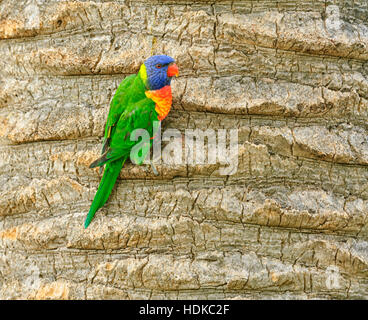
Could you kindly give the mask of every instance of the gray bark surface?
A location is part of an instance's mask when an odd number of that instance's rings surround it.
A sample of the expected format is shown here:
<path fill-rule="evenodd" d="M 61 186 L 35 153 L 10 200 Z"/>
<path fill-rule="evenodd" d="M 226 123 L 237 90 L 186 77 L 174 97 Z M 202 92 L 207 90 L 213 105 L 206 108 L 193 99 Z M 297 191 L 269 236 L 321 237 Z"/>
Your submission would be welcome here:
<path fill-rule="evenodd" d="M 0 299 L 7 299 L 313 299 L 363 299 L 367 297 L 368 281 L 368 4 L 366 0 L 194 1 L 79 1 L 3 0 L 0 4 Z M 84 231 L 83 222 L 102 176 L 87 166 L 99 155 L 109 103 L 118 85 L 127 75 L 137 72 L 140 64 L 152 54 L 165 53 L 175 58 L 180 69 L 180 77 L 173 82 L 173 109 L 164 122 L 164 129 L 239 129 L 239 167 L 235 175 L 221 176 L 218 165 L 160 165 L 158 177 L 149 169 L 126 164 L 108 202 L 96 215 L 90 227 Z"/>

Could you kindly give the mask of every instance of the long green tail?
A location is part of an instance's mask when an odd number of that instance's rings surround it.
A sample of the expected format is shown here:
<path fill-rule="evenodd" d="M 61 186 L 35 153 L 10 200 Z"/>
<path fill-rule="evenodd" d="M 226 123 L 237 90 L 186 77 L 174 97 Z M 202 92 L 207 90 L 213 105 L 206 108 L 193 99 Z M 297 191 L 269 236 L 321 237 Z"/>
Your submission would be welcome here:
<path fill-rule="evenodd" d="M 112 190 L 116 180 L 126 159 L 127 158 L 121 158 L 106 164 L 105 167 L 104 173 L 95 196 L 90 208 L 90 209 L 85 221 L 84 226 L 86 228 L 88 227 L 98 209 L 102 207 L 106 202 Z"/>

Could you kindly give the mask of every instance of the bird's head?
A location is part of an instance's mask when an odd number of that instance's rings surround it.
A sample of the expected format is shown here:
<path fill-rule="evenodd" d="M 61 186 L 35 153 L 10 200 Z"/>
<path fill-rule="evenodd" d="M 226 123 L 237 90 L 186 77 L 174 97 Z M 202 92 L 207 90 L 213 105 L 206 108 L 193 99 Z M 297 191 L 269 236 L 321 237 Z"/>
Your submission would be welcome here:
<path fill-rule="evenodd" d="M 165 55 L 154 55 L 147 59 L 140 67 L 139 74 L 142 79 L 145 83 L 147 88 L 150 90 L 157 90 L 170 84 L 173 76 L 178 76 L 179 72 L 178 68 L 173 58 Z"/>

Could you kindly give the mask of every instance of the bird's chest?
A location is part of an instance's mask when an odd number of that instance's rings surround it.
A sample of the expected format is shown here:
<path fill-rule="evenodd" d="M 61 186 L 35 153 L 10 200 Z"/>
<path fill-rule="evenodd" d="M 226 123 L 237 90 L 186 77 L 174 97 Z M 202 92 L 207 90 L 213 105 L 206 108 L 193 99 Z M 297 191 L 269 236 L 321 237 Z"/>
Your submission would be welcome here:
<path fill-rule="evenodd" d="M 147 91 L 145 92 L 146 96 L 154 101 L 156 105 L 155 104 L 155 109 L 158 115 L 158 120 L 160 121 L 164 119 L 168 114 L 170 111 L 172 103 L 172 99 L 171 86 L 168 85 L 158 90 Z"/>

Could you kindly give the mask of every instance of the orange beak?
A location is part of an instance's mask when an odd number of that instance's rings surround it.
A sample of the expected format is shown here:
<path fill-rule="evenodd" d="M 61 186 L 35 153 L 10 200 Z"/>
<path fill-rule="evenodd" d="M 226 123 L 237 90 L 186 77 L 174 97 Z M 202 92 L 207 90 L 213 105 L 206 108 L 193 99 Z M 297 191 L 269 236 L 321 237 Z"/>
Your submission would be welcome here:
<path fill-rule="evenodd" d="M 174 63 L 170 65 L 169 66 L 167 72 L 168 77 L 172 77 L 174 76 L 178 77 L 179 73 L 179 70 L 176 64 Z"/>

